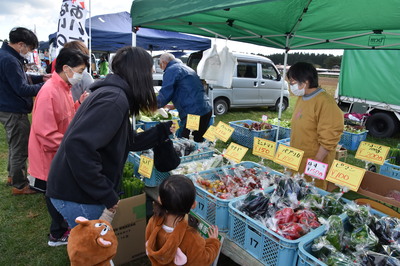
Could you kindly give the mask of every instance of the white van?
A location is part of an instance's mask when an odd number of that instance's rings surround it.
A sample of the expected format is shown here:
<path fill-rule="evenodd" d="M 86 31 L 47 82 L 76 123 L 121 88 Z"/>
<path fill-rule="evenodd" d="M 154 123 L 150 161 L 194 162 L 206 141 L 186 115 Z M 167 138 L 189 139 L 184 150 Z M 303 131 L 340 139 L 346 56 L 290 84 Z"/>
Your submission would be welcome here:
<path fill-rule="evenodd" d="M 266 106 L 278 111 L 279 107 L 282 83 L 284 83 L 283 101 L 282 106 L 282 111 L 286 110 L 289 105 L 289 94 L 287 82 L 284 80 L 274 64 L 270 59 L 260 56 L 236 53 L 232 53 L 237 59 L 238 64 L 233 77 L 231 88 L 213 87 L 212 89 L 214 108 L 214 113 L 217 115 L 225 114 L 230 108 L 259 107 Z M 190 55 L 188 62 L 188 66 L 196 70 L 199 62 L 202 56 L 202 52 L 198 52 Z"/>

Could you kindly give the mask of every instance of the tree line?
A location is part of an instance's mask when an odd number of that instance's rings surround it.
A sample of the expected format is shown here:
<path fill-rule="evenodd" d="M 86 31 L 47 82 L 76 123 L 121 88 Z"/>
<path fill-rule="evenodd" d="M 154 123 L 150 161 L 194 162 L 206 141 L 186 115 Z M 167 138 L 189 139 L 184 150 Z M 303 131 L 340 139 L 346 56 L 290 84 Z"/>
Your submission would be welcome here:
<path fill-rule="evenodd" d="M 331 69 L 335 66 L 340 66 L 341 62 L 342 56 L 336 56 L 331 54 L 327 54 L 303 53 L 295 52 L 297 53 L 291 53 L 288 55 L 287 62 L 288 65 L 292 65 L 298 62 L 307 62 L 313 64 L 317 68 L 326 68 Z M 258 54 L 258 55 L 267 57 L 272 60 L 276 64 L 282 64 L 283 66 L 284 60 L 284 53 L 277 53 L 269 55 Z"/>

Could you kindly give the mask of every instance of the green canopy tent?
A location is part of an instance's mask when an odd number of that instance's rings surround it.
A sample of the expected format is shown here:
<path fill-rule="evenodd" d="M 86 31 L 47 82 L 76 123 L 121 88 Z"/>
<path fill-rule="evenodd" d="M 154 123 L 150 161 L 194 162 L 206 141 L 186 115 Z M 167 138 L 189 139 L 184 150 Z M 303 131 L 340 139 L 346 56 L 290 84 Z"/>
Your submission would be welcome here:
<path fill-rule="evenodd" d="M 287 54 L 289 50 L 298 49 L 400 49 L 400 0 L 248 0 L 134 0 L 131 9 L 132 24 L 135 26 L 174 31 L 221 38 L 281 49 L 285 49 L 284 71 L 283 75 L 286 75 Z M 281 110 L 279 110 L 279 119 L 281 116 Z M 282 89 L 281 102 L 283 97 Z"/>

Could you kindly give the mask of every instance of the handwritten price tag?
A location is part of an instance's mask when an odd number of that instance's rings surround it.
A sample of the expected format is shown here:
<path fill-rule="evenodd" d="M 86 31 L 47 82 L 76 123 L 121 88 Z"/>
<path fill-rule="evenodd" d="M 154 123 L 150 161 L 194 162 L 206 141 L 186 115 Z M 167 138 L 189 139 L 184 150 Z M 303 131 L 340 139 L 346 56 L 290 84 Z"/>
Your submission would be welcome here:
<path fill-rule="evenodd" d="M 298 171 L 300 164 L 304 154 L 304 151 L 291 147 L 290 147 L 283 145 L 279 145 L 273 161 L 296 171 Z"/>
<path fill-rule="evenodd" d="M 356 167 L 337 160 L 334 160 L 327 176 L 326 180 L 339 185 L 345 186 L 354 191 L 357 191 L 365 174 L 366 170 L 361 168 Z"/>
<path fill-rule="evenodd" d="M 328 167 L 328 164 L 317 161 L 316 160 L 308 159 L 306 165 L 304 173 L 310 176 L 320 179 L 324 180 L 325 179 Z"/>
<path fill-rule="evenodd" d="M 217 126 L 215 132 L 215 136 L 219 139 L 220 139 L 224 142 L 228 141 L 228 140 L 231 136 L 234 130 L 234 128 L 225 123 L 221 121 L 220 121 Z"/>
<path fill-rule="evenodd" d="M 146 156 L 141 155 L 140 158 L 140 162 L 138 171 L 139 173 L 140 174 L 147 178 L 150 178 L 153 170 L 154 160 Z"/>
<path fill-rule="evenodd" d="M 198 115 L 194 115 L 188 114 L 187 119 L 186 128 L 190 129 L 188 130 L 198 131 L 199 129 L 200 120 L 200 116 Z"/>
<path fill-rule="evenodd" d="M 254 155 L 273 160 L 275 154 L 276 146 L 276 142 L 271 141 L 264 139 L 256 137 L 254 137 L 253 146 L 253 152 L 252 152 Z"/>
<path fill-rule="evenodd" d="M 390 149 L 390 147 L 362 141 L 359 146 L 356 153 L 355 158 L 362 160 L 367 161 L 381 165 L 383 165 L 388 153 Z"/>
<path fill-rule="evenodd" d="M 211 142 L 215 141 L 216 138 L 215 133 L 215 128 L 216 130 L 215 126 L 210 126 L 207 130 L 203 136 L 206 139 Z"/>
<path fill-rule="evenodd" d="M 173 121 L 172 119 L 172 122 L 175 127 L 176 132 L 179 128 L 180 128 L 178 120 L 174 119 Z"/>
<path fill-rule="evenodd" d="M 234 161 L 237 163 L 240 163 L 242 159 L 248 150 L 249 149 L 245 147 L 232 142 L 231 142 L 226 151 L 224 155 L 225 157 Z"/>

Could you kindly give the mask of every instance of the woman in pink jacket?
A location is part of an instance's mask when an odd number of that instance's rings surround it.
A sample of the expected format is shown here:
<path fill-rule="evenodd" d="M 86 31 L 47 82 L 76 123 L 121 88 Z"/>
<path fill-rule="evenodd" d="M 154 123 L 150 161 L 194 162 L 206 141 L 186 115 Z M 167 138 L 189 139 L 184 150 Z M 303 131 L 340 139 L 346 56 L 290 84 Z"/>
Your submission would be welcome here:
<path fill-rule="evenodd" d="M 63 48 L 60 52 L 57 58 L 55 72 L 52 73 L 52 77 L 46 82 L 39 92 L 36 98 L 32 115 L 32 124 L 29 138 L 28 151 L 29 165 L 28 170 L 31 187 L 42 192 L 46 192 L 46 187 L 47 179 L 51 163 L 58 149 L 65 132 L 81 102 L 86 97 L 83 94 L 78 101 L 74 102 L 71 93 L 71 86 L 82 80 L 82 72 L 89 66 L 88 59 L 90 58 L 79 50 L 68 48 Z M 52 219 L 48 244 L 50 246 L 57 246 L 67 244 L 67 233 L 68 227 L 63 218 L 53 206 L 47 197 L 46 202 L 50 215 Z"/>

